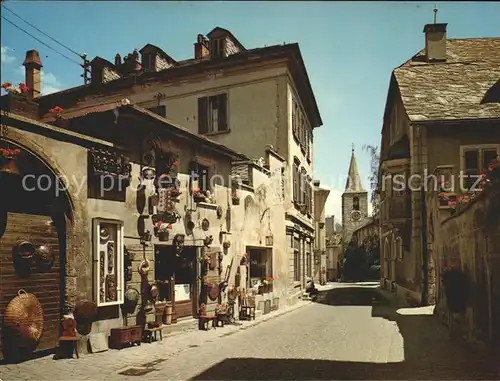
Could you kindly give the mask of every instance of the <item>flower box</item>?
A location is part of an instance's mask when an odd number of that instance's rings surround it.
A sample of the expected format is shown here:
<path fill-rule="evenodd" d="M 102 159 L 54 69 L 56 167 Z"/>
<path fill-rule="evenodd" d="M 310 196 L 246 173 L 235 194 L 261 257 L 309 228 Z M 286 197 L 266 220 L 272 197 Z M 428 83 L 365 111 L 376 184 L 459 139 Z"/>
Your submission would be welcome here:
<path fill-rule="evenodd" d="M 232 197 L 232 204 L 235 205 L 239 205 L 240 203 L 240 198 L 236 197 Z"/>

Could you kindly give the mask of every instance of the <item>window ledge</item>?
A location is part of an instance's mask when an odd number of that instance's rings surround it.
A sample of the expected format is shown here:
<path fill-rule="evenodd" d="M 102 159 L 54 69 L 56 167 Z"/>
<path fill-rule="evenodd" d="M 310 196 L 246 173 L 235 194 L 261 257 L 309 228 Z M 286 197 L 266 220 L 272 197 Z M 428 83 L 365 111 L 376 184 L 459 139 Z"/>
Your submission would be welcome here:
<path fill-rule="evenodd" d="M 196 203 L 198 207 L 200 207 L 208 209 L 216 210 L 218 206 L 219 205 L 215 204 L 204 202 L 200 202 Z"/>
<path fill-rule="evenodd" d="M 294 281 L 293 284 L 293 288 L 297 288 L 301 287 L 301 282 L 299 281 Z"/>
<path fill-rule="evenodd" d="M 208 136 L 215 136 L 220 135 L 227 134 L 231 132 L 231 129 L 226 130 L 222 131 L 209 132 L 201 135 Z"/>

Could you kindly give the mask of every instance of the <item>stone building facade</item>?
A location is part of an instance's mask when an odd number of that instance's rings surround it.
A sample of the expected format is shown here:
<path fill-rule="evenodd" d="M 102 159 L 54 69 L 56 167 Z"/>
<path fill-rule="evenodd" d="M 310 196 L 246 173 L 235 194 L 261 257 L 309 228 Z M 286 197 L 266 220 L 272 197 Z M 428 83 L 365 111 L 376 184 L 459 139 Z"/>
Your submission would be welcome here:
<path fill-rule="evenodd" d="M 482 191 L 471 201 L 454 205 L 443 203 L 443 195 L 436 191 L 428 192 L 426 196 L 427 212 L 427 237 L 429 253 L 429 294 L 436 306 L 435 312 L 443 322 L 449 324 L 452 332 L 470 341 L 478 341 L 491 347 L 500 348 L 500 306 L 499 302 L 500 294 L 500 229 L 499 211 L 500 205 L 500 184 L 498 180 Z M 458 266 L 465 274 L 467 281 L 467 290 L 464 295 L 466 308 L 463 312 L 450 311 L 441 275 L 447 266 Z M 442 166 L 438 174 L 448 178 L 452 171 L 452 166 Z"/>
<path fill-rule="evenodd" d="M 487 162 L 500 152 L 500 131 L 497 127 L 500 122 L 500 110 L 498 100 L 498 82 L 500 78 L 500 61 L 497 53 L 500 49 L 500 38 L 448 39 L 446 35 L 447 24 L 427 24 L 424 29 L 426 47 L 392 72 L 384 115 L 381 144 L 381 162 L 379 176 L 381 236 L 381 261 L 384 265 L 381 284 L 419 304 L 431 304 L 435 298 L 430 288 L 430 279 L 436 277 L 433 270 L 428 266 L 429 252 L 426 233 L 426 179 L 440 165 L 453 165 L 455 179 L 453 192 L 460 194 L 468 191 L 472 187 L 470 181 L 486 168 Z M 459 178 L 460 174 L 466 177 L 461 187 Z"/>
<path fill-rule="evenodd" d="M 345 245 L 350 242 L 353 232 L 364 225 L 368 217 L 368 193 L 364 188 L 361 181 L 354 152 L 354 148 L 352 150 L 345 190 L 342 196 L 342 213 L 343 241 Z"/>
<path fill-rule="evenodd" d="M 58 342 L 61 313 L 72 310 L 83 300 L 97 303 L 97 313 L 88 336 L 80 344 L 85 353 L 88 339 L 106 344 L 110 329 L 135 324 L 142 325 L 155 318 L 151 310 L 152 286 L 160 288 L 160 298 L 172 304 L 174 324 L 177 318 L 198 316 L 202 302 L 208 303 L 208 312 L 212 311 L 216 303 L 228 301 L 226 291 L 234 286 L 244 293 L 249 293 L 251 284 L 240 263 L 245 254 L 252 260 L 252 252 L 260 253 L 261 277 L 274 278 L 271 292 L 260 297 L 283 305 L 287 301 L 289 254 L 286 248 L 283 173 L 284 159 L 268 146 L 262 163 L 249 162 L 248 157 L 209 139 L 192 133 L 156 114 L 133 104 L 128 100 L 107 103 L 84 111 L 79 110 L 42 122 L 37 120 L 39 106 L 30 93 L 24 96 L 11 93 L 2 98 L 1 147 L 5 150 L 19 150 L 17 163 L 20 173 L 12 178 L 3 175 L 7 169 L 2 157 L 2 182 L 13 178 L 4 184 L 11 197 L 3 197 L 1 205 L 2 228 L 1 253 L 11 252 L 16 243 L 11 240 L 25 230 L 27 243 L 52 247 L 56 260 L 44 274 L 32 273 L 28 281 L 24 278 L 12 283 L 4 275 L 13 276 L 12 263 L 2 263 L 0 307 L 2 311 L 21 288 L 41 299 L 45 315 L 44 341 L 35 350 L 54 348 Z M 207 284 L 200 274 L 202 264 L 207 256 L 221 271 L 210 274 L 210 285 L 228 282 L 216 300 L 204 301 L 202 291 Z M 123 312 L 128 291 L 137 291 L 139 299 L 133 311 Z M 39 281 L 50 279 L 54 283 L 49 293 Z M 175 187 L 162 188 L 158 185 L 162 178 Z M 239 176 L 231 176 L 236 170 L 248 179 L 244 184 Z M 12 201 L 26 195 L 19 204 Z"/>
<path fill-rule="evenodd" d="M 266 155 L 264 146 L 271 144 L 276 152 L 286 160 L 285 173 L 285 205 L 289 242 L 295 242 L 293 237 L 298 236 L 298 247 L 289 247 L 290 267 L 288 278 L 290 289 L 290 300 L 295 300 L 300 294 L 308 268 L 305 264 L 307 255 L 313 255 L 314 235 L 312 180 L 313 167 L 313 129 L 322 125 L 318 109 L 302 58 L 298 44 L 279 45 L 252 49 L 246 49 L 230 31 L 217 27 L 206 36 L 198 35 L 194 48 L 194 57 L 178 62 L 161 49 L 150 44 L 141 49 L 125 56 L 116 55 L 114 64 L 101 58 L 95 60 L 92 70 L 96 79 L 93 84 L 59 92 L 41 98 L 42 109 L 46 111 L 58 104 L 68 112 L 126 98 L 133 103 L 154 111 L 194 133 L 205 136 L 253 159 L 258 159 Z M 102 80 L 105 67 L 119 74 L 120 78 L 109 82 Z M 170 66 L 160 68 L 155 64 L 160 58 L 168 62 Z"/>
<path fill-rule="evenodd" d="M 323 283 L 327 281 L 327 255 L 326 246 L 327 240 L 325 218 L 325 207 L 330 191 L 330 190 L 319 187 L 321 182 L 317 181 L 313 184 L 314 188 L 313 192 L 314 196 L 314 209 L 315 232 L 314 249 L 313 276 L 314 282 Z"/>

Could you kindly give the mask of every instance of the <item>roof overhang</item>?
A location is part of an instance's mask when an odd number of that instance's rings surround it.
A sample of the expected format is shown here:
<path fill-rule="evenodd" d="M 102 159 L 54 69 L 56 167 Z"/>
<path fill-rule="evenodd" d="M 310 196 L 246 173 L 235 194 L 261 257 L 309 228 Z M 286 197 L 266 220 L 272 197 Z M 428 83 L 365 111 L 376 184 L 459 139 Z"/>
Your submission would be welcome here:
<path fill-rule="evenodd" d="M 75 104 L 77 99 L 89 96 L 101 96 L 105 97 L 116 93 L 125 88 L 138 87 L 156 82 L 166 83 L 206 72 L 245 65 L 259 65 L 265 62 L 280 59 L 286 59 L 289 70 L 294 81 L 309 119 L 313 128 L 320 127 L 323 123 L 302 56 L 298 44 L 279 45 L 249 50 L 218 60 L 207 60 L 185 65 L 180 61 L 179 65 L 159 72 L 145 72 L 133 78 L 122 78 L 105 83 L 83 85 L 40 97 L 40 104 L 45 111 L 57 105 L 67 109 Z"/>

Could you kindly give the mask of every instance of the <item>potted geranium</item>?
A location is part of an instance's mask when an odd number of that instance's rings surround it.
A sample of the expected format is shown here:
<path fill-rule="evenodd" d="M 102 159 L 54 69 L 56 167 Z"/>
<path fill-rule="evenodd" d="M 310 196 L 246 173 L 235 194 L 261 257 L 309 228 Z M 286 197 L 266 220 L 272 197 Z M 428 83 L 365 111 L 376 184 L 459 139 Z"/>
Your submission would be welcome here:
<path fill-rule="evenodd" d="M 65 111 L 59 106 L 55 106 L 49 110 L 50 113 L 54 115 L 57 119 L 62 118 L 62 113 Z"/>
<path fill-rule="evenodd" d="M 169 232 L 172 228 L 172 225 L 166 223 L 162 221 L 158 221 L 155 227 L 158 237 L 160 241 L 168 241 L 169 237 Z"/>
<path fill-rule="evenodd" d="M 444 268 L 441 276 L 444 287 L 448 307 L 451 312 L 456 313 L 461 313 L 465 312 L 466 306 L 466 278 L 465 274 L 458 265 L 449 265 Z"/>
<path fill-rule="evenodd" d="M 24 83 L 20 83 L 18 87 L 16 87 L 9 82 L 6 82 L 2 84 L 2 88 L 11 94 L 24 95 L 28 94 L 29 88 Z"/>
<path fill-rule="evenodd" d="M 19 171 L 15 163 L 16 157 L 21 151 L 19 148 L 14 149 L 10 149 L 0 148 L 0 172 L 5 173 L 18 175 Z"/>

